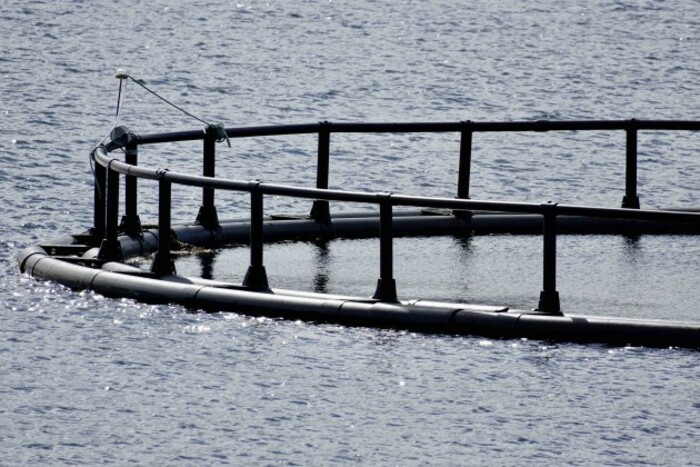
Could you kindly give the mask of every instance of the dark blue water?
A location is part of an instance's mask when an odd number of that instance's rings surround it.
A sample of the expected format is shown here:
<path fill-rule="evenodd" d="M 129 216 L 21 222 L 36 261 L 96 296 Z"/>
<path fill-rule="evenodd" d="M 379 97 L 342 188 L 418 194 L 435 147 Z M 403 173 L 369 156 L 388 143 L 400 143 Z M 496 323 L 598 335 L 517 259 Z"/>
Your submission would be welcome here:
<path fill-rule="evenodd" d="M 118 83 L 113 74 L 121 66 L 194 114 L 229 126 L 333 121 L 422 121 L 639 118 L 700 119 L 700 5 L 692 0 L 559 2 L 551 1 L 295 2 L 155 1 L 139 3 L 68 0 L 5 0 L 0 6 L 0 184 L 2 188 L 0 310 L 0 465 L 130 464 L 171 465 L 235 464 L 502 465 L 699 465 L 700 372 L 697 352 L 674 349 L 618 348 L 440 336 L 186 312 L 183 308 L 113 300 L 20 276 L 13 261 L 17 253 L 30 244 L 90 227 L 92 182 L 87 153 L 114 124 Z M 633 240 L 616 237 L 568 237 L 559 242 L 559 287 L 565 311 L 696 320 L 700 241 L 692 237 L 643 237 Z M 618 206 L 624 191 L 624 133 L 475 135 L 472 197 Z M 396 241 L 399 295 L 533 307 L 540 289 L 540 240 L 535 237 L 487 238 Z M 333 136 L 330 185 L 342 188 L 454 197 L 458 149 L 457 135 Z M 375 241 L 275 246 L 266 250 L 266 264 L 273 286 L 314 290 L 321 281 L 328 292 L 371 295 L 376 279 Z M 640 134 L 640 202 L 647 207 L 700 205 L 700 134 L 652 132 Z M 219 145 L 218 173 L 226 177 L 313 184 L 315 140 L 307 136 Z M 128 85 L 120 122 L 141 133 L 200 126 L 133 85 Z M 199 172 L 199 146 L 186 144 L 141 153 L 143 164 Z M 245 270 L 245 251 L 212 252 L 216 275 L 238 281 Z M 174 215 L 181 221 L 193 220 L 200 200 L 197 191 L 176 191 Z M 223 194 L 216 198 L 221 217 L 234 217 L 248 201 L 243 197 Z M 265 202 L 272 212 L 302 212 L 309 207 L 287 199 L 270 199 Z M 142 219 L 155 221 L 155 192 L 144 183 Z M 201 274 L 203 255 L 179 259 L 180 272 Z"/>

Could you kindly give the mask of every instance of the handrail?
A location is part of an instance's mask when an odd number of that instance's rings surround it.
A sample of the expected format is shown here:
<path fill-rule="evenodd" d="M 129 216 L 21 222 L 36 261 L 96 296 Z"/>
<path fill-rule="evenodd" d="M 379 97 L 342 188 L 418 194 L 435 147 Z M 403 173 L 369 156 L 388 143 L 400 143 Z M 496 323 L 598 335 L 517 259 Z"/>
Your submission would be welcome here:
<path fill-rule="evenodd" d="M 700 131 L 700 120 L 630 120 L 590 120 L 556 121 L 546 120 L 502 122 L 477 122 L 473 121 L 445 122 L 356 123 L 344 122 L 323 122 L 304 124 L 226 128 L 225 131 L 230 139 L 250 137 L 307 134 L 318 134 L 317 188 L 328 188 L 330 136 L 334 133 L 391 133 L 414 132 L 436 133 L 445 132 L 459 132 L 461 136 L 457 193 L 458 198 L 469 198 L 473 132 L 534 132 L 623 130 L 626 134 L 625 191 L 621 204 L 624 208 L 639 208 L 640 204 L 637 192 L 637 135 L 640 130 L 669 130 Z M 133 135 L 132 146 L 172 142 L 205 140 L 204 161 L 204 175 L 214 176 L 215 154 L 212 128 L 196 131 L 185 131 L 144 135 Z M 213 228 L 219 223 L 214 205 L 212 192 L 204 192 L 202 207 L 197 219 L 202 224 Z M 330 215 L 327 202 L 316 200 L 310 213 L 317 222 L 329 223 Z M 139 225 L 136 219 L 127 214 L 124 223 L 126 227 Z"/>
<path fill-rule="evenodd" d="M 470 162 L 470 148 L 464 148 L 466 142 L 470 147 L 472 131 L 527 131 L 621 129 L 627 130 L 627 198 L 632 190 L 636 196 L 636 182 L 629 183 L 630 176 L 636 177 L 636 133 L 638 129 L 669 129 L 700 130 L 700 122 L 648 121 L 626 120 L 622 121 L 555 122 L 491 122 L 356 124 L 322 122 L 318 124 L 227 129 L 230 138 L 259 135 L 293 134 L 319 132 L 319 167 L 327 173 L 319 175 L 317 188 L 300 187 L 251 181 L 220 179 L 214 177 L 214 137 L 211 131 L 170 133 L 131 138 L 128 143 L 126 163 L 108 156 L 115 145 L 99 146 L 91 154 L 96 163 L 95 216 L 94 232 L 101 243 L 99 256 L 103 259 L 120 259 L 117 224 L 119 173 L 127 176 L 127 217 L 135 215 L 135 179 L 140 178 L 159 180 L 159 231 L 170 232 L 171 184 L 194 186 L 203 188 L 205 204 L 199 212 L 207 211 L 217 222 L 201 222 L 205 227 L 216 228 L 218 221 L 213 203 L 214 191 L 218 189 L 247 192 L 251 194 L 251 217 L 250 230 L 251 262 L 243 285 L 253 289 L 269 289 L 263 262 L 263 195 L 277 195 L 315 200 L 314 210 L 322 217 L 324 222 L 330 222 L 327 201 L 346 201 L 375 204 L 380 206 L 380 273 L 374 298 L 383 301 L 398 301 L 393 275 L 392 226 L 392 206 L 406 206 L 450 209 L 457 213 L 472 210 L 538 214 L 543 216 L 543 287 L 537 309 L 552 314 L 561 314 L 556 283 L 556 216 L 566 215 L 700 224 L 700 214 L 674 211 L 643 211 L 634 202 L 622 208 L 595 208 L 586 206 L 476 200 L 463 196 L 452 198 L 415 196 L 387 193 L 374 193 L 327 189 L 328 147 L 331 132 L 463 131 L 463 142 L 460 152 L 460 171 L 467 170 Z M 170 141 L 182 141 L 188 138 L 204 140 L 204 176 L 199 176 L 136 166 L 136 145 Z M 170 235 L 159 235 L 159 248 L 150 268 L 160 274 L 174 273 L 175 269 L 170 253 Z"/>
<path fill-rule="evenodd" d="M 378 197 L 385 192 L 367 192 L 301 187 L 263 182 L 257 180 L 249 181 L 213 178 L 130 165 L 113 158 L 109 158 L 105 147 L 98 147 L 95 151 L 95 159 L 100 165 L 125 175 L 154 180 L 164 179 L 177 184 L 196 187 L 251 192 L 256 189 L 267 195 L 272 195 L 311 199 L 379 204 Z M 513 202 L 391 194 L 391 203 L 396 206 L 404 206 L 461 210 L 499 211 L 518 213 L 543 214 L 545 209 L 541 203 Z M 633 210 L 622 208 L 607 208 L 557 204 L 557 215 L 566 215 L 671 222 L 693 222 L 700 219 L 700 214 L 677 211 L 651 210 Z"/>
<path fill-rule="evenodd" d="M 630 119 L 626 120 L 608 120 L 554 121 L 548 120 L 501 122 L 479 122 L 475 121 L 443 122 L 354 123 L 350 122 L 322 122 L 305 124 L 240 127 L 225 128 L 230 139 L 263 136 L 278 136 L 319 133 L 325 126 L 333 133 L 394 133 L 415 132 L 434 133 L 467 131 L 478 132 L 533 132 L 566 131 L 637 130 L 671 130 L 700 131 L 700 120 L 647 120 Z M 160 133 L 145 135 L 136 135 L 138 145 L 201 140 L 205 138 L 205 131 L 201 130 Z"/>

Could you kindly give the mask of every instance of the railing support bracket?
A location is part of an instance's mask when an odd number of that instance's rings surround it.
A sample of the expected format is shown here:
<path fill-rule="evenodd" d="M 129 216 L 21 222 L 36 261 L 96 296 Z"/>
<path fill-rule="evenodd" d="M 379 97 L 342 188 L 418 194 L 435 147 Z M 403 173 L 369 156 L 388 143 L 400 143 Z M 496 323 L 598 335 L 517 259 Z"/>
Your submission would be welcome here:
<path fill-rule="evenodd" d="M 171 223 L 171 205 L 172 193 L 171 182 L 165 177 L 169 169 L 161 169 L 158 171 L 159 181 L 159 204 L 158 241 L 158 248 L 150 268 L 151 272 L 161 275 L 168 275 L 175 274 L 176 270 L 171 253 L 172 236 Z"/>
<path fill-rule="evenodd" d="M 317 180 L 316 187 L 320 189 L 328 189 L 329 185 L 329 167 L 331 123 L 327 121 L 319 122 L 317 161 Z M 328 200 L 314 200 L 310 214 L 310 217 L 318 223 L 329 225 L 331 223 L 331 219 Z"/>
<path fill-rule="evenodd" d="M 541 311 L 549 314 L 562 315 L 560 306 L 559 295 L 556 289 L 556 227 L 557 203 L 549 202 L 542 204 L 543 222 L 543 244 L 544 249 L 543 256 L 543 290 L 541 290 L 537 311 Z"/>
<path fill-rule="evenodd" d="M 269 290 L 269 286 L 266 272 L 263 261 L 264 240 L 263 231 L 263 194 L 260 188 L 261 181 L 257 180 L 250 183 L 251 205 L 250 240 L 250 263 L 242 285 L 254 290 Z"/>
<path fill-rule="evenodd" d="M 393 209 L 391 198 L 391 193 L 381 193 L 377 195 L 380 199 L 380 276 L 377 282 L 377 287 L 372 298 L 380 301 L 389 302 L 399 302 L 396 289 L 396 283 L 393 277 Z"/>

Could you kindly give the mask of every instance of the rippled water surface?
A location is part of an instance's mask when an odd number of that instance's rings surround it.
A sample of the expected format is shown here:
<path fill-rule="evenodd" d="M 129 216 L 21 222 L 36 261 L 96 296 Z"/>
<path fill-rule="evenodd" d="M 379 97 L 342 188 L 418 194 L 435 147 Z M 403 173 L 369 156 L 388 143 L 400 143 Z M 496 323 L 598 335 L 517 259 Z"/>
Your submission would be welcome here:
<path fill-rule="evenodd" d="M 700 372 L 697 352 L 674 349 L 621 348 L 431 335 L 250 318 L 234 314 L 201 315 L 180 308 L 109 299 L 20 276 L 13 261 L 22 248 L 58 235 L 79 232 L 90 226 L 92 182 L 87 153 L 114 124 L 118 84 L 113 72 L 120 66 L 193 114 L 231 126 L 338 121 L 422 121 L 572 119 L 700 119 L 700 6 L 693 0 L 556 2 L 552 1 L 299 1 L 295 2 L 4 0 L 0 5 L 0 184 L 2 191 L 0 303 L 0 464 L 291 465 L 363 464 L 372 465 L 623 465 L 699 465 Z M 700 241 L 692 237 L 571 237 L 559 240 L 559 287 L 565 311 L 696 320 Z M 557 134 L 475 134 L 471 194 L 477 198 L 619 206 L 624 186 L 624 133 L 569 132 Z M 396 240 L 399 295 L 533 307 L 540 289 L 540 239 L 517 236 Z M 457 135 L 333 135 L 330 185 L 342 188 L 454 197 L 459 142 Z M 274 286 L 371 295 L 376 278 L 376 241 L 271 246 L 265 254 Z M 644 207 L 698 206 L 700 133 L 640 132 L 639 193 Z M 313 185 L 315 138 L 296 136 L 218 145 L 217 171 L 221 176 Z M 119 121 L 139 133 L 198 128 L 200 124 L 130 84 Z M 218 276 L 239 280 L 245 269 L 245 250 L 230 250 L 179 259 L 180 271 L 198 275 L 210 259 Z M 140 163 L 199 173 L 200 146 L 185 144 L 141 152 Z M 195 191 L 176 191 L 174 215 L 182 222 L 194 219 L 200 195 Z M 236 216 L 248 200 L 232 194 L 216 196 L 221 216 Z M 142 220 L 153 223 L 157 210 L 153 186 L 142 184 Z M 288 199 L 269 199 L 265 205 L 275 212 L 303 212 L 309 207 Z"/>

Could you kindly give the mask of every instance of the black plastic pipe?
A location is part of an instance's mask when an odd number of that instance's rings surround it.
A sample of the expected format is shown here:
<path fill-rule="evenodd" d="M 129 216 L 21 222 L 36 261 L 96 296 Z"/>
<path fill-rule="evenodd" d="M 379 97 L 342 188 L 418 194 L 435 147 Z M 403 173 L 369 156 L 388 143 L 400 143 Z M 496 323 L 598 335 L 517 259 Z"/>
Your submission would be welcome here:
<path fill-rule="evenodd" d="M 521 132 L 623 130 L 629 129 L 630 120 L 550 121 L 546 119 L 536 121 L 490 122 L 413 122 L 387 123 L 332 123 L 333 133 L 351 133 L 372 132 L 379 133 L 402 132 L 460 132 L 466 130 L 474 132 Z M 225 128 L 228 138 L 237 138 L 263 136 L 273 136 L 318 133 L 325 122 L 317 123 L 270 126 L 242 127 Z M 204 139 L 206 133 L 199 130 L 140 135 L 134 135 L 139 145 L 199 140 Z M 673 130 L 700 131 L 700 121 L 694 120 L 635 120 L 637 130 Z"/>
<path fill-rule="evenodd" d="M 406 206 L 469 210 L 500 211 L 506 212 L 543 214 L 543 209 L 540 204 L 520 202 L 508 202 L 400 195 L 392 193 L 392 203 L 396 206 Z M 558 215 L 565 215 L 657 221 L 700 223 L 700 214 L 689 212 L 653 210 L 636 210 L 616 208 L 602 208 L 571 205 L 556 205 Z M 319 199 L 377 204 L 377 198 L 375 193 L 310 188 L 264 183 L 255 186 L 266 195 L 274 195 L 313 199 Z M 175 183 L 191 186 L 208 186 L 218 189 L 251 192 L 251 182 L 236 180 L 212 179 L 173 172 L 167 172 L 162 176 Z M 95 159 L 98 164 L 110 165 L 111 169 L 127 174 L 139 174 L 142 178 L 157 179 L 161 177 L 159 170 L 133 167 L 108 157 L 104 148 L 95 150 Z"/>
<path fill-rule="evenodd" d="M 48 257 L 45 251 L 37 246 L 24 251 L 17 259 L 21 270 L 37 278 L 56 281 L 75 289 L 90 289 L 109 297 L 127 297 L 142 301 L 160 303 L 177 303 L 197 309 L 243 312 L 254 315 L 341 323 L 349 325 L 374 326 L 473 335 L 583 342 L 599 342 L 617 345 L 646 345 L 660 347 L 676 346 L 700 349 L 700 326 L 696 323 L 589 316 L 560 316 L 494 307 L 413 300 L 405 304 L 379 303 L 366 300 L 296 292 L 255 293 L 228 286 L 222 287 L 215 281 L 206 281 L 176 276 L 167 276 L 159 280 L 129 273 L 128 266 L 109 263 L 102 269 L 94 269 Z M 124 269 L 124 273 L 110 271 L 111 265 Z M 133 239 L 125 239 L 127 243 L 137 241 Z"/>

